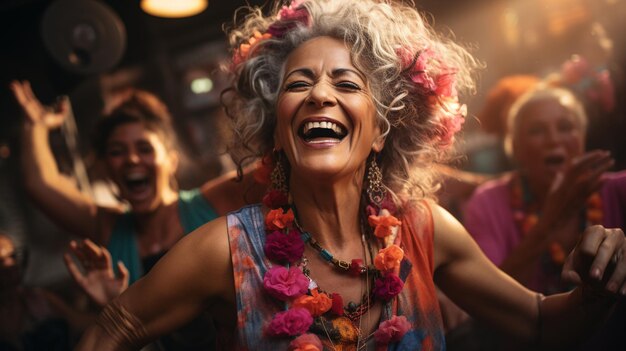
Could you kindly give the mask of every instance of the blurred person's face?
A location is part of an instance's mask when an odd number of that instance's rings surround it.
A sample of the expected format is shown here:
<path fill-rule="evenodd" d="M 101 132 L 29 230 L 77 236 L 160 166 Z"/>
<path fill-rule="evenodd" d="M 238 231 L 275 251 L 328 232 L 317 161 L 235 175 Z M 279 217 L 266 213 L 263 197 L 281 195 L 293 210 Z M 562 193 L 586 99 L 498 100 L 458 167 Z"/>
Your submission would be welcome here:
<path fill-rule="evenodd" d="M 285 74 L 277 102 L 277 123 L 275 131 L 275 142 L 277 147 L 284 150 L 290 162 L 293 171 L 309 179 L 327 179 L 334 177 L 353 176 L 364 167 L 365 161 L 371 151 L 381 151 L 383 144 L 380 135 L 380 129 L 376 123 L 376 112 L 372 97 L 364 75 L 356 68 L 352 62 L 349 50 L 342 41 L 328 37 L 318 37 L 304 43 L 290 54 L 285 65 Z"/>
<path fill-rule="evenodd" d="M 148 129 L 141 122 L 122 124 L 116 127 L 107 141 L 105 152 L 105 160 L 109 175 L 119 188 L 121 197 L 130 203 L 135 212 L 149 212 L 155 210 L 161 203 L 166 193 L 173 191 L 170 182 L 176 170 L 177 160 L 175 152 L 168 151 L 160 135 Z"/>
<path fill-rule="evenodd" d="M 518 121 L 513 142 L 513 151 L 514 157 L 522 171 L 527 177 L 539 185 L 549 187 L 557 173 L 564 171 L 573 158 L 582 154 L 584 150 L 584 131 L 574 113 L 559 101 L 552 98 L 544 99 L 530 102 L 519 111 Z"/>

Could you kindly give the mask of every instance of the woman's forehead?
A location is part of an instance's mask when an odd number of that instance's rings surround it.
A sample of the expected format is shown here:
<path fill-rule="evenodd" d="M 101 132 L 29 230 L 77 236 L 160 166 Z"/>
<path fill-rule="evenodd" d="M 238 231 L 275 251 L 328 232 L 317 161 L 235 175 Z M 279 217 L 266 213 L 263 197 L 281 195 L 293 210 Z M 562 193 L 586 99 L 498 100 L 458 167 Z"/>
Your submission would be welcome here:
<path fill-rule="evenodd" d="M 285 73 L 288 74 L 293 70 L 302 67 L 317 69 L 325 68 L 330 70 L 338 68 L 349 68 L 356 69 L 352 61 L 349 47 L 341 40 L 334 38 L 325 36 L 321 36 L 306 41 L 292 51 L 287 58 L 285 65 Z"/>

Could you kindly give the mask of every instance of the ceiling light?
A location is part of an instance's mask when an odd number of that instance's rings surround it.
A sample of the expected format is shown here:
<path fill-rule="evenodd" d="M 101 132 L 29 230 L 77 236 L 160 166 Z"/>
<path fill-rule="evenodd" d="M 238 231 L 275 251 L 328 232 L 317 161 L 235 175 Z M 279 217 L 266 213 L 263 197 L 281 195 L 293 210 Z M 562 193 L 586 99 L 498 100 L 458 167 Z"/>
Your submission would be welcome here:
<path fill-rule="evenodd" d="M 142 0 L 140 6 L 148 14 L 159 17 L 174 18 L 179 18 L 192 16 L 198 14 L 204 10 L 205 10 L 208 5 L 208 0 Z"/>

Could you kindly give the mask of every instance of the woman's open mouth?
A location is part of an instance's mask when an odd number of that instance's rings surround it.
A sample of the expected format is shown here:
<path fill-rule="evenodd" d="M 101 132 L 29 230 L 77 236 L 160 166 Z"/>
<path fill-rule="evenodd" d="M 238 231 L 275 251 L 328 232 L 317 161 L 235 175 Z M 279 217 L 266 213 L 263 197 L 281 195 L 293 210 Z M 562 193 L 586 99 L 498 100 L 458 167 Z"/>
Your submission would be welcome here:
<path fill-rule="evenodd" d="M 151 183 L 150 178 L 148 174 L 143 172 L 132 172 L 125 175 L 123 182 L 126 189 L 130 198 L 127 200 L 137 200 L 142 199 L 149 195 L 151 188 Z"/>
<path fill-rule="evenodd" d="M 332 143 L 339 143 L 348 135 L 347 128 L 338 122 L 325 120 L 323 121 L 315 121 L 307 120 L 309 121 L 304 121 L 298 130 L 298 135 L 307 143 L 313 144 Z"/>

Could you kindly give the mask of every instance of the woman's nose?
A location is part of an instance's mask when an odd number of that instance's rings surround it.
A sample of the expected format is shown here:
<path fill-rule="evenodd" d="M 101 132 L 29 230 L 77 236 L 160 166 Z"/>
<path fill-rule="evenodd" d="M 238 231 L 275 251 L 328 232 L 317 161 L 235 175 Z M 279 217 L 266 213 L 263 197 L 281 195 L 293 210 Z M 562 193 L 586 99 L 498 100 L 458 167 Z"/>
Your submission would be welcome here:
<path fill-rule="evenodd" d="M 127 157 L 126 159 L 128 163 L 134 164 L 139 163 L 140 159 L 140 158 L 137 152 L 133 150 L 130 150 L 127 155 Z"/>
<path fill-rule="evenodd" d="M 336 104 L 336 98 L 333 90 L 329 83 L 323 82 L 319 82 L 312 87 L 309 94 L 307 98 L 307 103 L 320 107 L 332 106 Z"/>
<path fill-rule="evenodd" d="M 561 134 L 557 128 L 549 128 L 547 135 L 548 142 L 551 144 L 555 144 L 560 142 L 562 134 L 561 136 Z"/>

